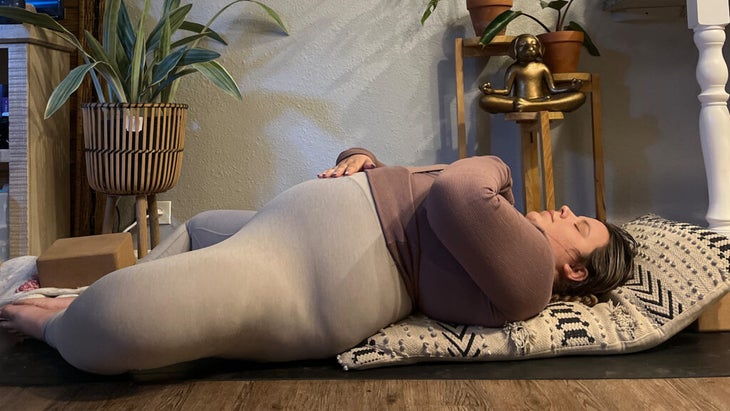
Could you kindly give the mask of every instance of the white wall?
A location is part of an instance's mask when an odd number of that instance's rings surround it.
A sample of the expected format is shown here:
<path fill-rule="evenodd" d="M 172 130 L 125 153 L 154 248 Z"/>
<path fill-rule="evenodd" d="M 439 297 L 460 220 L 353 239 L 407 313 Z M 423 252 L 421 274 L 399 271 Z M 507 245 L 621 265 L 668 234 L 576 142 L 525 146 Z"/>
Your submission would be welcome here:
<path fill-rule="evenodd" d="M 279 34 L 256 5 L 234 5 L 213 27 L 229 41 L 221 60 L 237 81 L 245 98 L 240 103 L 214 88 L 201 77 L 190 78 L 181 86 L 178 100 L 191 105 L 183 169 L 179 185 L 157 198 L 172 201 L 174 225 L 201 211 L 216 208 L 259 208 L 278 193 L 331 165 L 338 151 L 351 146 L 368 146 L 388 164 L 426 164 L 457 159 L 453 51 L 454 37 L 474 37 L 464 1 L 444 1 L 423 28 L 418 22 L 426 0 L 263 0 L 282 14 L 292 35 Z M 683 18 L 652 24 L 618 23 L 595 2 L 582 2 L 573 6 L 574 18 L 587 26 L 603 55 L 597 58 L 584 53 L 580 69 L 601 74 L 608 219 L 623 221 L 650 212 L 671 218 L 703 224 L 707 205 L 706 184 L 698 134 L 699 88 L 693 79 L 697 52 Z M 593 215 L 592 170 L 589 111 L 586 106 L 571 114 L 553 131 L 557 203 L 570 203 L 576 212 Z M 505 58 L 467 60 L 466 67 L 469 141 L 471 153 L 498 153 L 519 171 L 518 129 L 498 116 L 486 114 L 476 107 L 477 86 L 487 80 L 501 86 L 504 69 L 511 61 Z M 206 20 L 228 1 L 224 0 L 197 1 L 192 11 L 197 20 Z M 535 31 L 528 19 L 511 23 L 507 34 Z M 546 15 L 535 0 L 515 0 L 517 8 Z"/>

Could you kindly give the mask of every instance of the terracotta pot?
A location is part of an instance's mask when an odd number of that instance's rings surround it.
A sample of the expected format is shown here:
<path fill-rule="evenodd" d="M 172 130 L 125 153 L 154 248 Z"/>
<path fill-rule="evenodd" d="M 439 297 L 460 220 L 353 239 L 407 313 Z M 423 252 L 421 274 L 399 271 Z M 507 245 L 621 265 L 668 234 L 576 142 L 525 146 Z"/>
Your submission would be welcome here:
<path fill-rule="evenodd" d="M 558 31 L 556 32 L 543 33 L 537 36 L 545 48 L 545 52 L 543 57 L 543 61 L 553 73 L 577 72 L 580 54 L 583 46 L 584 34 L 579 31 Z"/>
<path fill-rule="evenodd" d="M 129 195 L 162 193 L 175 186 L 179 177 L 182 163 L 186 125 L 187 105 L 179 104 L 82 103 L 85 160 L 89 185 L 96 191 L 112 195 Z"/>
<path fill-rule="evenodd" d="M 466 4 L 469 11 L 473 26 L 477 37 L 481 36 L 486 26 L 500 14 L 512 8 L 513 4 L 513 0 L 466 0 Z"/>

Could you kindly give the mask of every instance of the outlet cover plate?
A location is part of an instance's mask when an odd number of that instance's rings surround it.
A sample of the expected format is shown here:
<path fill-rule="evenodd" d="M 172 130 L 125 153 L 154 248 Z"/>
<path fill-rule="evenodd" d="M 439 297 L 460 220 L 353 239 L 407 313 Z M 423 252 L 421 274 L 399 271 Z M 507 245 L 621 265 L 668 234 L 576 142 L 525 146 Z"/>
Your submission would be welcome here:
<path fill-rule="evenodd" d="M 158 201 L 157 204 L 159 219 L 159 225 L 166 225 L 171 224 L 171 201 Z"/>

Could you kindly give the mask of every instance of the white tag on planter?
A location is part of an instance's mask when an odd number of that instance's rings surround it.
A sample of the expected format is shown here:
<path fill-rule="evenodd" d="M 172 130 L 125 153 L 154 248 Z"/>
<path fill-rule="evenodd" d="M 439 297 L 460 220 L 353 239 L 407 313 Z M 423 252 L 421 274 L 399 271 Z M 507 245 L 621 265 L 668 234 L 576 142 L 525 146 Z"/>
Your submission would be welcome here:
<path fill-rule="evenodd" d="M 140 116 L 131 116 L 125 115 L 124 119 L 125 123 L 125 128 L 127 131 L 138 132 L 142 131 L 144 127 L 144 117 Z"/>

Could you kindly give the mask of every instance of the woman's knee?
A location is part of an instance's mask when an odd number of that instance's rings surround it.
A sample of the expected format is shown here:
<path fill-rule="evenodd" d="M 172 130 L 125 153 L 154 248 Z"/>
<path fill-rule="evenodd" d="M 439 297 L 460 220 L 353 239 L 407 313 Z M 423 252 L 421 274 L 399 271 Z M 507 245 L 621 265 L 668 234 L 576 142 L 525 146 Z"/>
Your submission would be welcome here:
<path fill-rule="evenodd" d="M 218 243 L 228 238 L 237 232 L 250 221 L 257 212 L 250 210 L 211 210 L 199 213 L 186 222 L 187 230 L 191 240 L 191 249 L 197 249 L 204 248 Z"/>

